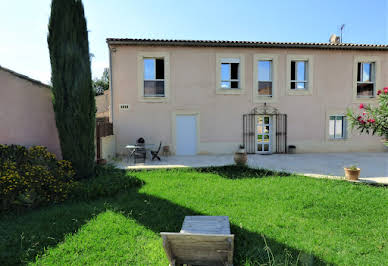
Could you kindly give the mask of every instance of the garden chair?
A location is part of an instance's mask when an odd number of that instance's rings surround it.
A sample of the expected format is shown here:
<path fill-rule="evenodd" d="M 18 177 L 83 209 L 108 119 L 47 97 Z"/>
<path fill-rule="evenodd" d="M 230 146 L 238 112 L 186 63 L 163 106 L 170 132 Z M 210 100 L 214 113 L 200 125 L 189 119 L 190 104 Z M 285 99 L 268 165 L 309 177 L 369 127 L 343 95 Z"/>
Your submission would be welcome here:
<path fill-rule="evenodd" d="M 146 157 L 145 141 L 144 138 L 140 137 L 136 142 L 136 147 L 133 154 L 134 158 L 134 162 L 135 164 L 139 162 L 140 163 L 145 163 Z"/>
<path fill-rule="evenodd" d="M 157 150 L 155 151 L 150 150 L 152 151 L 150 151 L 152 156 L 152 162 L 156 157 L 159 161 L 161 160 L 159 156 L 158 155 L 161 149 L 162 143 L 161 141 L 160 144 Z"/>

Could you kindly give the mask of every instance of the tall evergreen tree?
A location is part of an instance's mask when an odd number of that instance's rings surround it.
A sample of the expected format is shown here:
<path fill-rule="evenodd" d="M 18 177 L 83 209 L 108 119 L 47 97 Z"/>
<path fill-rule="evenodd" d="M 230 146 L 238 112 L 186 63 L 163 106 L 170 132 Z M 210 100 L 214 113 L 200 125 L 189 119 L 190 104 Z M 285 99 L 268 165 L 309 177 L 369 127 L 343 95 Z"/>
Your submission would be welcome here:
<path fill-rule="evenodd" d="M 95 132 L 95 116 L 96 108 L 91 76 L 89 50 L 88 39 L 88 35 L 83 5 L 81 0 L 52 0 L 51 7 L 51 13 L 48 27 L 49 31 L 48 38 L 48 42 L 52 72 L 51 76 L 53 95 L 53 103 L 62 152 L 63 158 L 72 162 L 79 178 L 89 177 L 94 175 L 95 155 L 94 136 Z"/>

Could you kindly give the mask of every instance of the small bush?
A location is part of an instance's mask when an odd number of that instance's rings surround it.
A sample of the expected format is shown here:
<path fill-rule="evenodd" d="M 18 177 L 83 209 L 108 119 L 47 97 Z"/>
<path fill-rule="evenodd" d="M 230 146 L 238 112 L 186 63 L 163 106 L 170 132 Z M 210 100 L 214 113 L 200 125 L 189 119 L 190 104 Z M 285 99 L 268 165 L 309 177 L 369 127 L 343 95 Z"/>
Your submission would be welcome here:
<path fill-rule="evenodd" d="M 43 204 L 60 202 L 65 200 L 73 186 L 75 173 L 69 161 L 61 160 L 57 160 L 55 155 L 47 151 L 47 148 L 40 146 L 34 146 L 28 149 L 19 145 L 0 145 L 0 200 L 1 204 L 0 209 L 8 209 L 22 206 L 29 207 L 35 207 Z"/>
<path fill-rule="evenodd" d="M 125 191 L 131 188 L 140 187 L 144 182 L 132 176 L 129 176 L 125 170 L 119 169 L 111 165 L 96 165 L 96 175 L 94 178 L 79 180 L 73 187 L 71 193 L 71 198 L 78 200 L 91 200 L 103 197 L 113 196 L 122 191 Z"/>

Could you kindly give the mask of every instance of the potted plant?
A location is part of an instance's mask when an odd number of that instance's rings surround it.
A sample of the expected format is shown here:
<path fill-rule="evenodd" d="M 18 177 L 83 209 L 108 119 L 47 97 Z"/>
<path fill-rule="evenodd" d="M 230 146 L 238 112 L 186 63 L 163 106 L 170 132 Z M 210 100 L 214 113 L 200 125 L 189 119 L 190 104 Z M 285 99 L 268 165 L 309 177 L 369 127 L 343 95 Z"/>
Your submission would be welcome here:
<path fill-rule="evenodd" d="M 238 150 L 236 151 L 234 156 L 234 160 L 236 164 L 236 165 L 241 166 L 245 166 L 247 161 L 247 155 L 245 151 L 244 145 L 240 145 Z"/>
<path fill-rule="evenodd" d="M 358 180 L 358 179 L 360 175 L 360 168 L 359 168 L 355 165 L 347 167 L 344 168 L 345 172 L 345 176 L 347 180 Z"/>

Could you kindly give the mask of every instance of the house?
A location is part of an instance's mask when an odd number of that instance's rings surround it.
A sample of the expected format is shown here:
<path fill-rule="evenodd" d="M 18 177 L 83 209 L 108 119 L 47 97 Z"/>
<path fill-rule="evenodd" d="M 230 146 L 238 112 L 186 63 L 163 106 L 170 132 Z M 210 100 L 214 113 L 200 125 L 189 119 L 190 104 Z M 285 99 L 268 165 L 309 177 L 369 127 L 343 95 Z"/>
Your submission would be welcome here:
<path fill-rule="evenodd" d="M 52 97 L 51 88 L 47 85 L 6 68 L 0 66 L 0 144 L 17 144 L 25 146 L 41 145 L 47 147 L 48 151 L 52 152 L 61 158 L 61 152 L 58 133 L 55 120 L 55 116 L 52 104 Z"/>
<path fill-rule="evenodd" d="M 179 155 L 232 153 L 243 143 L 249 153 L 263 153 L 286 152 L 289 145 L 295 145 L 297 152 L 352 152 L 383 151 L 384 147 L 378 137 L 365 135 L 350 130 L 346 118 L 347 108 L 357 108 L 360 103 L 376 103 L 376 92 L 388 83 L 388 45 L 349 44 L 345 43 L 295 43 L 228 41 L 161 40 L 141 39 L 117 39 L 109 38 L 107 42 L 110 54 L 110 86 L 111 90 L 110 119 L 113 123 L 117 153 L 124 153 L 126 144 L 135 143 L 136 139 L 143 137 L 147 143 L 160 143 L 170 146 L 171 152 Z"/>

